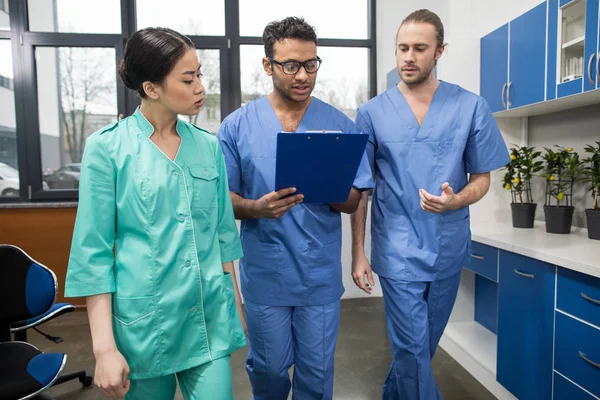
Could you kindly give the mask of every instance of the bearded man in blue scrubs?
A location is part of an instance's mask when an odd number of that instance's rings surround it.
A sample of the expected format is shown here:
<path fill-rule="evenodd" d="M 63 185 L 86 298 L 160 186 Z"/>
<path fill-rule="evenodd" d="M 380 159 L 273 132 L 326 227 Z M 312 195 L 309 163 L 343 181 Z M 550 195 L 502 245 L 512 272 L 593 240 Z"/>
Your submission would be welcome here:
<path fill-rule="evenodd" d="M 444 49 L 443 25 L 437 15 L 427 10 L 419 10 L 408 16 L 401 24 L 396 37 L 396 59 L 401 82 L 360 107 L 356 120 L 358 130 L 370 134 L 367 152 L 371 167 L 375 174 L 375 188 L 372 200 L 371 228 L 372 244 L 371 265 L 379 277 L 383 292 L 387 327 L 394 359 L 383 388 L 383 399 L 422 400 L 441 399 L 431 367 L 431 360 L 450 316 L 458 290 L 462 267 L 468 264 L 470 249 L 469 206 L 482 198 L 490 187 L 490 172 L 503 166 L 509 161 L 509 154 L 486 100 L 458 86 L 435 79 L 434 68 Z M 368 196 L 364 193 L 358 209 L 352 216 L 353 244 L 353 279 L 357 286 L 370 294 L 374 279 L 363 247 Z"/>
<path fill-rule="evenodd" d="M 353 122 L 339 110 L 311 96 L 321 61 L 317 54 L 317 38 L 313 28 L 302 19 L 288 18 L 268 25 L 263 34 L 265 57 L 262 61 L 265 73 L 273 79 L 273 91 L 267 96 L 251 102 L 231 114 L 223 121 L 218 134 L 226 162 L 230 193 L 236 218 L 241 220 L 241 239 L 245 257 L 240 262 L 240 280 L 245 303 L 249 350 L 246 365 L 255 399 L 287 400 L 291 385 L 288 370 L 294 364 L 293 399 L 333 399 L 334 355 L 340 315 L 340 298 L 344 290 L 341 275 L 341 213 L 353 213 L 361 200 L 361 191 L 373 188 L 374 184 L 366 155 L 362 160 L 347 202 L 340 204 L 303 204 L 301 195 L 294 195 L 291 188 L 272 193 L 275 181 L 276 142 L 277 132 L 304 132 L 310 130 L 337 130 L 345 133 L 357 132 Z"/>

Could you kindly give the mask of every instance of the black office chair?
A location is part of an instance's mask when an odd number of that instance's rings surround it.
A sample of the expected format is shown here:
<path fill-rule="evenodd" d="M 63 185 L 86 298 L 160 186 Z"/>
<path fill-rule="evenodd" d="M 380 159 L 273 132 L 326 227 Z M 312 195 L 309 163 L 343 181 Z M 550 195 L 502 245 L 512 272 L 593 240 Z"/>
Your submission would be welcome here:
<path fill-rule="evenodd" d="M 0 245 L 0 400 L 21 400 L 33 398 L 43 398 L 40 393 L 52 386 L 78 378 L 84 386 L 90 386 L 93 380 L 84 370 L 60 376 L 66 363 L 67 355 L 59 353 L 43 353 L 34 346 L 26 342 L 26 330 L 32 328 L 37 330 L 36 326 L 74 309 L 72 305 L 64 303 L 54 303 L 58 292 L 57 278 L 50 269 L 37 262 L 16 246 L 8 245 Z M 43 334 L 43 335 L 59 344 L 63 339 Z M 15 336 L 15 341 L 11 341 L 12 332 Z"/>

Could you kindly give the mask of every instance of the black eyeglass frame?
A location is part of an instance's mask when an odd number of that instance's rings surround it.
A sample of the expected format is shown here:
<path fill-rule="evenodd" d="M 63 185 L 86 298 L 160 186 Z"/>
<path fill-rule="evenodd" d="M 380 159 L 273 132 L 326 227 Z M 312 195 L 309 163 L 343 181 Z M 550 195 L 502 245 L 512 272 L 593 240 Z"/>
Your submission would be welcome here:
<path fill-rule="evenodd" d="M 316 73 L 320 68 L 322 62 L 321 58 L 317 56 L 316 58 L 304 61 L 304 62 L 293 60 L 282 62 L 280 62 L 270 57 L 267 57 L 271 63 L 274 63 L 280 65 L 284 74 L 290 75 L 294 75 L 298 73 L 302 67 L 305 69 L 306 73 L 311 74 Z M 286 64 L 294 64 L 298 65 L 297 71 L 290 73 L 286 72 L 285 68 Z M 309 72 L 304 64 L 317 61 L 317 66 L 316 70 Z"/>

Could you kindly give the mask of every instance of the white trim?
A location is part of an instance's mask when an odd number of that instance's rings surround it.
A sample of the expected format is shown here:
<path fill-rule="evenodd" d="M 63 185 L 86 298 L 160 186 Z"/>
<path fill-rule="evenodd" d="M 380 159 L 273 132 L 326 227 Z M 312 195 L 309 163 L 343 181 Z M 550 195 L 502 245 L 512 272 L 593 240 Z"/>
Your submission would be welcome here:
<path fill-rule="evenodd" d="M 122 324 L 126 326 L 129 326 L 155 313 L 155 311 L 153 311 L 132 321 L 128 323 L 119 318 L 113 314 L 112 316 L 118 321 Z"/>
<path fill-rule="evenodd" d="M 556 370 L 554 370 L 554 372 L 562 377 L 566 380 L 585 392 L 591 396 L 595 399 L 599 399 L 598 397 L 593 394 L 570 379 Z"/>
<path fill-rule="evenodd" d="M 58 292 L 58 283 L 57 278 L 54 272 L 49 268 L 43 264 L 30 257 L 29 254 L 20 248 L 14 245 L 8 244 L 2 244 L 0 247 L 10 247 L 18 250 L 24 254 L 31 262 L 39 266 L 48 271 L 51 275 L 54 281 L 54 298 L 49 308 L 39 315 L 42 315 L 50 310 L 54 304 L 55 304 Z M 19 320 L 15 322 L 20 322 Z"/>
<path fill-rule="evenodd" d="M 545 51 L 545 68 L 544 91 L 544 100 L 547 101 L 547 93 L 548 73 L 548 32 L 550 28 L 549 23 L 549 14 L 550 6 L 549 1 L 546 1 L 546 28 Z"/>
<path fill-rule="evenodd" d="M 43 323 L 53 318 L 57 314 L 67 309 L 71 309 L 75 310 L 75 306 L 66 302 L 63 306 L 48 314 L 44 317 L 37 320 L 29 324 L 16 328 L 11 328 L 11 333 L 19 332 L 25 330 Z"/>
<path fill-rule="evenodd" d="M 210 361 L 212 361 L 212 355 L 210 349 L 210 345 L 208 339 L 208 330 L 206 325 L 203 300 L 202 283 L 202 278 L 201 274 L 197 248 L 193 221 L 192 217 L 191 202 L 189 195 L 189 192 L 187 188 L 187 180 L 185 176 L 185 172 L 183 170 L 175 161 L 170 159 L 155 143 L 148 138 L 148 139 L 156 148 L 160 152 L 166 157 L 168 161 L 176 167 L 181 172 L 184 182 L 184 186 L 186 194 L 187 202 L 188 209 L 191 222 L 191 227 L 193 239 L 194 251 L 195 256 L 197 263 L 197 268 L 200 281 L 200 299 L 202 311 L 202 315 L 203 323 L 205 331 L 205 338 Z M 181 148 L 183 141 L 183 136 L 180 144 L 180 148 Z M 176 155 L 175 159 L 178 157 Z"/>
<path fill-rule="evenodd" d="M 18 400 L 25 400 L 33 398 L 42 392 L 53 386 L 60 376 L 60 375 L 66 364 L 67 356 L 66 354 L 62 354 L 63 356 L 63 360 L 61 365 L 55 376 L 49 384 L 42 388 L 38 391 L 34 393 L 20 399 Z M 42 353 L 40 354 L 44 354 L 46 353 Z"/>
<path fill-rule="evenodd" d="M 555 369 L 555 358 L 556 350 L 555 352 L 556 344 L 556 312 L 553 312 L 553 334 L 552 357 L 552 368 Z M 558 271 L 558 266 L 555 265 L 555 273 L 554 277 L 555 281 L 554 294 L 554 308 L 556 311 L 557 300 L 557 293 Z M 552 379 L 552 400 L 554 400 L 554 373 Z"/>
<path fill-rule="evenodd" d="M 205 338 L 210 361 L 212 361 L 212 355 L 210 349 L 210 345 L 208 341 L 208 330 L 206 326 L 204 307 L 202 285 L 202 279 L 199 261 L 194 228 L 194 223 L 192 218 L 191 201 L 189 196 L 189 192 L 187 188 L 187 182 L 184 171 L 177 165 L 177 167 L 181 170 L 184 181 L 184 185 L 186 193 L 188 209 L 190 217 L 190 221 L 192 230 L 193 241 L 194 247 L 194 252 L 197 263 L 197 268 L 200 281 L 200 297 L 202 312 L 202 316 L 205 332 Z"/>
<path fill-rule="evenodd" d="M 510 104 L 510 71 L 511 49 L 511 24 L 510 22 L 506 25 L 508 25 L 508 55 L 507 60 L 508 58 L 507 69 L 507 79 L 506 100 L 506 105 L 507 103 L 506 110 L 507 110 L 511 109 Z"/>
<path fill-rule="evenodd" d="M 589 326 L 596 329 L 596 330 L 600 330 L 600 327 L 597 326 L 584 320 L 566 312 L 559 309 L 556 309 L 556 312 L 558 312 L 564 315 L 572 318 Z"/>

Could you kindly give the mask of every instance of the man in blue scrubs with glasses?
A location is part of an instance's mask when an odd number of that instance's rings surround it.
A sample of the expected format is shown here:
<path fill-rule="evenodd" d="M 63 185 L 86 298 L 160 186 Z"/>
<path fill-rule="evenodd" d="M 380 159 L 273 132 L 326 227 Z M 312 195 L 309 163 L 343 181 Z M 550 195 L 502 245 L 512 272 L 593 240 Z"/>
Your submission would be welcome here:
<path fill-rule="evenodd" d="M 434 68 L 444 49 L 443 25 L 437 15 L 427 10 L 419 10 L 408 16 L 401 24 L 396 37 L 396 56 L 401 82 L 359 108 L 356 122 L 359 131 L 370 134 L 367 152 L 371 167 L 375 174 L 375 191 L 372 199 L 371 238 L 372 242 L 371 265 L 379 276 L 383 292 L 387 325 L 393 357 L 393 361 L 383 388 L 383 399 L 428 400 L 441 398 L 432 372 L 431 361 L 449 318 L 457 295 L 462 267 L 468 263 L 470 250 L 469 206 L 482 198 L 490 187 L 490 172 L 509 163 L 509 154 L 486 100 L 455 85 L 435 79 Z M 364 193 L 358 210 L 352 217 L 353 241 L 353 279 L 357 286 L 370 294 L 374 279 L 363 247 L 368 198 Z"/>
<path fill-rule="evenodd" d="M 311 96 L 321 62 L 317 54 L 317 38 L 313 28 L 300 18 L 288 18 L 268 25 L 263 35 L 265 49 L 264 70 L 273 79 L 273 91 L 267 96 L 251 102 L 228 116 L 223 122 L 218 133 L 226 162 L 231 197 L 236 218 L 241 219 L 241 239 L 245 257 L 240 262 L 240 280 L 245 303 L 249 350 L 246 364 L 255 400 L 287 400 L 291 385 L 288 370 L 294 364 L 293 399 L 333 399 L 334 355 L 340 316 L 340 298 L 344 290 L 341 275 L 341 212 L 353 213 L 358 205 L 362 191 L 374 186 L 366 155 L 364 155 L 347 202 L 340 204 L 304 204 L 302 195 L 294 195 L 290 188 L 274 193 L 277 133 L 319 130 L 333 130 L 345 133 L 356 132 L 356 128 L 350 119 L 337 109 Z"/>

